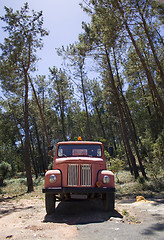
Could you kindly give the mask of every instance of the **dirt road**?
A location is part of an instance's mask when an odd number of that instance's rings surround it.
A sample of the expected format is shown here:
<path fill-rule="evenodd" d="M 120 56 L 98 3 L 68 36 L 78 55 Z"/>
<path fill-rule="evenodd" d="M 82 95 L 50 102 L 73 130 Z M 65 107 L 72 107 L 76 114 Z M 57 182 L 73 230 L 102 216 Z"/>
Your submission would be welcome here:
<path fill-rule="evenodd" d="M 44 195 L 41 197 L 34 194 L 28 194 L 18 200 L 17 198 L 3 201 L 0 202 L 0 240 L 9 239 L 13 240 L 32 239 L 57 239 L 61 240 L 66 239 L 88 240 L 92 239 L 101 240 L 107 239 L 120 240 L 154 239 L 164 240 L 164 199 L 159 199 L 142 202 L 136 202 L 135 199 L 131 200 L 116 200 L 116 210 L 112 213 L 107 213 L 103 211 L 101 202 L 97 201 L 91 202 L 67 202 L 59 203 L 54 215 L 46 216 L 44 205 Z"/>

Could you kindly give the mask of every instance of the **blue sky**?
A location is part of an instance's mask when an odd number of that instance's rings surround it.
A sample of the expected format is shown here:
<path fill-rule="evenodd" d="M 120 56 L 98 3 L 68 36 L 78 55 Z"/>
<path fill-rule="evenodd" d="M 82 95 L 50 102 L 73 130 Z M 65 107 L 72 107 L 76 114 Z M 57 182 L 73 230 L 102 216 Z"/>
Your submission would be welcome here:
<path fill-rule="evenodd" d="M 48 68 L 53 66 L 60 67 L 62 61 L 60 57 L 58 57 L 55 48 L 61 47 L 62 45 L 66 46 L 78 40 L 78 36 L 82 31 L 81 25 L 82 21 L 89 22 L 89 18 L 86 13 L 82 10 L 80 6 L 79 7 L 80 0 L 21 0 L 1 0 L 0 16 L 4 15 L 5 11 L 4 10 L 4 6 L 10 7 L 16 10 L 20 9 L 24 5 L 25 1 L 29 3 L 30 10 L 35 9 L 33 10 L 38 11 L 43 10 L 44 26 L 50 32 L 48 37 L 44 37 L 44 46 L 42 50 L 37 52 L 37 55 L 43 59 L 38 62 L 38 72 L 35 74 L 46 75 L 50 74 Z M 2 22 L 0 22 L 0 41 L 2 44 L 4 37 L 4 33 L 2 29 Z"/>

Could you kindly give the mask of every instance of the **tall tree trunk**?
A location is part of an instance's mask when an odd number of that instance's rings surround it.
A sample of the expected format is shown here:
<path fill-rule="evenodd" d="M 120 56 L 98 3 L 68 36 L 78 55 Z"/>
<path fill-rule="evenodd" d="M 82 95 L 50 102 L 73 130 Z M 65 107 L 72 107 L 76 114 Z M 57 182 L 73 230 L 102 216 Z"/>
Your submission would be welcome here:
<path fill-rule="evenodd" d="M 149 33 L 149 32 L 146 21 L 144 17 L 140 7 L 137 1 L 137 7 L 140 15 L 142 19 L 143 25 L 144 30 L 148 39 L 149 43 L 150 46 L 153 54 L 156 65 L 160 73 L 161 79 L 163 82 L 164 85 L 164 73 L 161 65 L 156 53 L 153 42 Z"/>
<path fill-rule="evenodd" d="M 20 130 L 18 126 L 19 122 L 16 116 L 12 107 L 10 103 L 8 102 L 9 107 L 12 112 L 12 113 L 14 120 L 18 135 L 18 137 L 21 143 L 22 149 L 23 152 L 24 150 L 24 145 L 22 137 L 22 133 L 21 135 Z"/>
<path fill-rule="evenodd" d="M 67 141 L 66 129 L 65 118 L 65 112 L 64 114 L 65 108 L 65 102 L 63 94 L 61 96 L 61 114 L 62 124 L 63 132 L 64 140 Z"/>
<path fill-rule="evenodd" d="M 63 140 L 67 141 L 65 140 L 67 140 L 65 129 L 65 123 L 64 112 L 62 106 L 60 107 L 61 109 L 61 120 L 62 126 Z"/>
<path fill-rule="evenodd" d="M 145 88 L 144 90 L 144 88 L 140 77 L 138 73 L 138 77 L 141 87 L 145 101 L 145 105 L 148 111 L 150 118 L 152 115 L 149 104 L 146 98 Z"/>
<path fill-rule="evenodd" d="M 46 168 L 47 169 L 44 161 L 43 154 L 41 146 L 40 138 L 39 137 L 38 129 L 35 119 L 33 119 L 34 126 L 36 135 L 38 150 L 39 158 L 39 162 L 40 170 L 41 172 L 45 172 Z"/>
<path fill-rule="evenodd" d="M 146 98 L 146 95 L 145 90 L 140 77 L 138 73 L 138 78 L 140 83 L 143 95 L 145 102 L 144 100 L 145 106 L 147 109 L 149 115 L 149 119 L 150 119 L 149 123 L 148 123 L 150 128 L 152 137 L 156 139 L 157 135 L 156 133 L 155 135 L 154 126 L 154 122 L 153 118 L 149 104 L 149 103 Z M 160 116 L 159 118 L 159 113 L 158 113 L 156 104 L 154 104 L 154 94 L 152 90 L 150 88 L 150 90 L 152 97 L 153 103 L 155 110 L 156 116 L 158 123 L 162 122 L 161 121 Z M 158 124 L 159 127 L 160 124 Z"/>
<path fill-rule="evenodd" d="M 121 133 L 124 146 L 127 159 L 128 165 L 129 165 L 129 169 L 132 176 L 134 174 L 133 171 L 133 170 L 130 159 L 129 158 L 129 157 L 126 145 L 124 138 L 123 131 L 121 124 L 119 124 L 120 126 Z"/>
<path fill-rule="evenodd" d="M 24 113 L 25 129 L 25 143 L 24 147 L 25 161 L 25 165 L 27 181 L 28 192 L 34 191 L 33 184 L 32 176 L 31 171 L 31 164 L 29 151 L 30 145 L 29 135 L 29 131 L 28 114 L 28 79 L 26 71 L 25 73 L 25 104 Z"/>
<path fill-rule="evenodd" d="M 42 139 L 43 153 L 43 158 L 45 165 L 46 169 L 48 169 L 49 162 L 48 159 L 48 155 L 46 151 L 45 136 L 43 135 Z M 43 116 L 46 114 L 44 114 L 45 108 L 45 100 L 44 102 L 45 98 L 45 94 L 44 96 L 45 92 L 44 88 L 43 86 L 42 97 L 42 104 L 43 108 L 42 106 Z M 50 146 L 49 143 L 50 145 L 50 141 L 48 137 L 49 144 L 47 145 Z M 53 155 L 51 151 L 51 157 Z M 48 129 L 47 131 L 47 136 L 48 134 Z"/>
<path fill-rule="evenodd" d="M 100 113 L 98 108 L 96 104 L 95 107 L 98 117 L 100 126 L 102 131 L 103 137 L 105 140 L 106 138 L 106 136 L 103 124 L 102 122 Z"/>
<path fill-rule="evenodd" d="M 55 113 L 54 119 L 54 123 L 57 129 L 56 138 L 60 140 L 61 140 L 60 131 L 59 127 L 58 118 L 56 114 Z"/>
<path fill-rule="evenodd" d="M 112 124 L 110 122 L 109 124 L 109 128 L 111 133 L 112 141 L 112 145 L 113 145 L 115 150 L 117 150 L 117 148 L 114 135 L 113 130 Z"/>
<path fill-rule="evenodd" d="M 163 38 L 157 29 L 155 29 L 155 30 L 158 35 L 160 39 L 160 42 L 163 46 L 164 48 L 164 42 Z"/>
<path fill-rule="evenodd" d="M 147 179 L 146 173 L 143 165 L 140 156 L 137 144 L 138 138 L 137 139 L 136 129 L 131 115 L 129 107 L 123 93 L 122 86 L 120 79 L 119 73 L 118 71 L 117 62 L 114 49 L 113 47 L 113 52 L 115 65 L 117 78 L 119 85 L 120 91 L 122 98 L 124 106 L 125 114 L 125 116 L 127 120 L 130 132 L 132 143 L 136 153 L 140 167 L 143 177 L 145 177 Z"/>
<path fill-rule="evenodd" d="M 32 80 L 28 74 L 28 78 L 31 84 L 35 98 L 38 108 L 39 109 L 40 115 L 42 122 L 44 132 L 46 136 L 48 146 L 50 145 L 50 141 L 49 138 L 46 124 L 43 111 L 40 103 L 39 102 L 36 92 L 34 86 L 32 82 Z"/>
<path fill-rule="evenodd" d="M 154 93 L 157 99 L 158 103 L 160 107 L 161 112 L 164 119 L 164 104 L 159 94 L 154 81 L 148 68 L 143 56 L 140 51 L 134 38 L 128 25 L 126 18 L 124 16 L 124 12 L 121 6 L 120 0 L 116 0 L 117 6 L 120 12 L 127 31 L 134 47 L 139 58 L 142 64 L 144 70 L 146 74 L 148 81 L 149 87 Z"/>
<path fill-rule="evenodd" d="M 158 136 L 158 134 L 161 130 L 162 132 L 163 126 L 163 122 L 159 113 L 158 105 L 156 99 L 154 95 L 154 93 L 152 90 L 150 91 L 151 93 L 153 104 L 155 111 L 158 124 L 155 128 L 154 130 L 154 122 L 152 121 L 153 122 L 153 126 L 151 125 L 153 129 L 154 136 L 152 137 L 156 139 Z M 157 130 L 158 128 L 158 132 Z"/>
<path fill-rule="evenodd" d="M 57 88 L 59 96 L 59 105 L 61 117 L 62 131 L 63 136 L 63 140 L 67 141 L 65 140 L 67 140 L 65 128 L 65 121 L 64 106 L 64 98 L 61 93 L 60 88 L 58 85 Z"/>
<path fill-rule="evenodd" d="M 131 162 L 135 178 L 135 179 L 138 178 L 139 175 L 138 170 L 136 164 L 136 162 L 131 149 L 128 137 L 128 133 L 125 122 L 123 115 L 122 107 L 120 101 L 117 89 L 115 83 L 111 65 L 108 51 L 107 50 L 105 46 L 106 59 L 107 59 L 108 68 L 111 82 L 111 86 L 113 91 L 117 106 L 120 118 L 122 129 L 124 139 L 127 149 L 128 154 Z"/>
<path fill-rule="evenodd" d="M 30 132 L 30 143 L 31 141 L 30 148 L 30 153 L 31 157 L 34 170 L 36 179 L 38 178 L 38 172 L 35 161 L 34 156 L 33 152 L 34 154 L 34 149 L 32 136 Z"/>
<path fill-rule="evenodd" d="M 81 71 L 81 81 L 83 96 L 84 102 L 86 114 L 87 124 L 88 135 L 89 139 L 87 140 L 91 140 L 92 138 L 90 126 L 90 123 L 88 111 L 87 102 L 85 92 L 84 82 L 82 74 L 82 68 Z"/>

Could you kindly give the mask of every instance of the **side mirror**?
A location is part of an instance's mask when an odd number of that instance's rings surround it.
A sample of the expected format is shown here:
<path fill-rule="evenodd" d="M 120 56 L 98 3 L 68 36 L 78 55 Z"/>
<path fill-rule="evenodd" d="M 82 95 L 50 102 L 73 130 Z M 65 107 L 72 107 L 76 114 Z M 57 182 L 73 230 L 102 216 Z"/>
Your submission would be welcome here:
<path fill-rule="evenodd" d="M 109 152 L 110 156 L 113 156 L 113 147 L 111 147 L 113 146 L 109 147 Z"/>

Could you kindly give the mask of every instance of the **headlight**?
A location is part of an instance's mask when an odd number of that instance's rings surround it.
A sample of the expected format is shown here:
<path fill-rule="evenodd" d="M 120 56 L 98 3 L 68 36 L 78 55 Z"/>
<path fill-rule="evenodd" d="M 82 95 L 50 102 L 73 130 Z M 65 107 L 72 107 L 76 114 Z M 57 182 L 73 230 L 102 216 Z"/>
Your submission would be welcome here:
<path fill-rule="evenodd" d="M 50 183 L 55 183 L 57 179 L 58 178 L 54 175 L 51 175 L 49 178 Z"/>
<path fill-rule="evenodd" d="M 103 182 L 104 184 L 108 184 L 110 181 L 110 177 L 106 175 L 103 177 Z"/>

